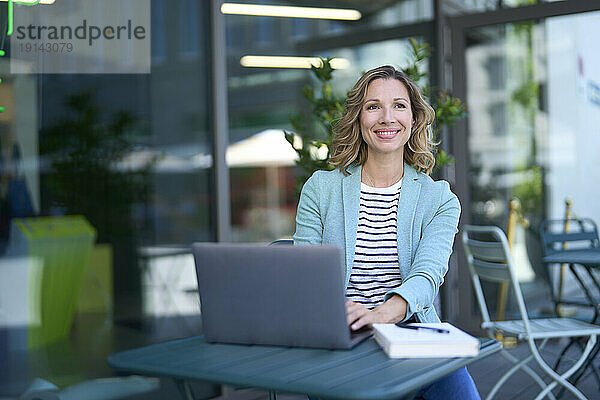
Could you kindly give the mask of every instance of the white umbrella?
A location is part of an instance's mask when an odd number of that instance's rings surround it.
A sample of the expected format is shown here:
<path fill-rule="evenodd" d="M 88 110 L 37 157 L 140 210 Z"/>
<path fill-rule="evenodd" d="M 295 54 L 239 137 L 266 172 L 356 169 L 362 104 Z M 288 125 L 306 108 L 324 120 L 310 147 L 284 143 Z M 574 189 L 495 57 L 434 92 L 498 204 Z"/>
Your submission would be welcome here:
<path fill-rule="evenodd" d="M 226 153 L 226 162 L 229 167 L 273 167 L 294 166 L 298 158 L 296 153 L 287 141 L 282 130 L 270 129 L 261 132 L 228 146 Z M 168 151 L 164 149 L 139 149 L 133 151 L 113 166 L 118 170 L 136 171 L 152 164 L 156 172 L 180 172 L 191 171 L 199 168 L 203 169 L 212 167 L 213 162 L 212 155 L 200 152 L 192 156 L 182 156 L 180 149 L 172 149 Z M 301 140 L 297 135 L 295 140 Z"/>
<path fill-rule="evenodd" d="M 298 157 L 295 151 L 287 141 L 282 130 L 269 129 L 254 135 L 248 138 L 235 143 L 229 146 L 226 153 L 226 162 L 229 167 L 256 167 L 279 166 L 293 166 Z"/>

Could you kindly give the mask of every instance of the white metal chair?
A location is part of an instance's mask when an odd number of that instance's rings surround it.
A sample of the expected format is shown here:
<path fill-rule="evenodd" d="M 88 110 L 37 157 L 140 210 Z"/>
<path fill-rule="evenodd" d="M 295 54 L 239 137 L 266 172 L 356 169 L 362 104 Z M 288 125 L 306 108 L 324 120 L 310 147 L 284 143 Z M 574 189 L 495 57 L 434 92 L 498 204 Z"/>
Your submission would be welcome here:
<path fill-rule="evenodd" d="M 495 333 L 500 332 L 505 336 L 513 336 L 520 340 L 527 341 L 531 354 L 521 361 L 503 349 L 501 354 L 514 364 L 497 382 L 487 396 L 488 400 L 492 399 L 508 378 L 520 369 L 529 375 L 542 389 L 535 399 L 541 399 L 547 396 L 551 399 L 556 399 L 551 391 L 559 383 L 581 400 L 587 398 L 567 380 L 586 360 L 594 346 L 600 333 L 600 327 L 576 319 L 559 318 L 529 319 L 520 288 L 515 272 L 506 237 L 502 230 L 494 226 L 476 226 L 468 225 L 463 228 L 462 239 L 470 272 L 483 319 L 482 326 L 491 338 L 495 338 Z M 545 345 L 549 339 L 568 337 L 587 337 L 587 344 L 579 360 L 570 368 L 562 374 L 558 374 L 544 361 L 539 352 Z M 480 279 L 498 283 L 509 282 L 522 319 L 502 321 L 491 320 L 481 286 Z M 540 376 L 527 365 L 533 358 L 541 368 L 552 380 L 550 384 L 545 383 Z M 538 347 L 536 340 L 542 341 Z"/>

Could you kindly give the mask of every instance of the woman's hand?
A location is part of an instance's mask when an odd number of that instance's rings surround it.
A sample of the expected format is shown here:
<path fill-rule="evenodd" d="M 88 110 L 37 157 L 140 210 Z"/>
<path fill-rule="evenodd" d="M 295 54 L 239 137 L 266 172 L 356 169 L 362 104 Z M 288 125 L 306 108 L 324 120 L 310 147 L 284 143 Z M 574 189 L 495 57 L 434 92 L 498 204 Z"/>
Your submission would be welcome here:
<path fill-rule="evenodd" d="M 406 317 L 407 303 L 400 295 L 394 295 L 381 305 L 371 311 L 361 304 L 348 300 L 346 302 L 347 322 L 352 330 L 357 330 L 365 326 L 370 326 L 374 323 L 396 323 L 403 320 Z"/>

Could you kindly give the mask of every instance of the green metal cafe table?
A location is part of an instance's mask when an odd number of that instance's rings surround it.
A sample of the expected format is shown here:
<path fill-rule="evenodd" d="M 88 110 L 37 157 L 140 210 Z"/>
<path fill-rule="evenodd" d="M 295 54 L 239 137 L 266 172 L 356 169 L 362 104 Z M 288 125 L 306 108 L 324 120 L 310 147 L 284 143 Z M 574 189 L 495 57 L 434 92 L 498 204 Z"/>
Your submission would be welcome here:
<path fill-rule="evenodd" d="M 351 350 L 331 350 L 249 345 L 207 344 L 202 335 L 158 344 L 113 354 L 108 359 L 108 365 L 119 371 L 154 377 L 171 378 L 178 384 L 183 395 L 192 399 L 189 382 L 204 382 L 262 389 L 270 391 L 270 398 L 274 400 L 276 392 L 308 394 L 314 397 L 332 399 L 412 399 L 419 389 L 459 368 L 501 350 L 501 343 L 490 339 L 482 339 L 479 353 L 476 357 L 433 359 L 389 359 L 372 337 Z"/>

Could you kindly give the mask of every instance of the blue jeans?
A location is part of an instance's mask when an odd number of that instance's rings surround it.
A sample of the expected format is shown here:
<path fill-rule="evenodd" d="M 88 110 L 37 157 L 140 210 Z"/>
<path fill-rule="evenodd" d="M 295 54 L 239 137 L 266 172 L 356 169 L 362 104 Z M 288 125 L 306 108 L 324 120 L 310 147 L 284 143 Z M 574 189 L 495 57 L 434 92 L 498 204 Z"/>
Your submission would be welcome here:
<path fill-rule="evenodd" d="M 450 399 L 473 400 L 480 400 L 480 396 L 472 378 L 465 367 L 460 369 L 421 389 L 415 398 L 415 400 L 439 400 Z"/>

